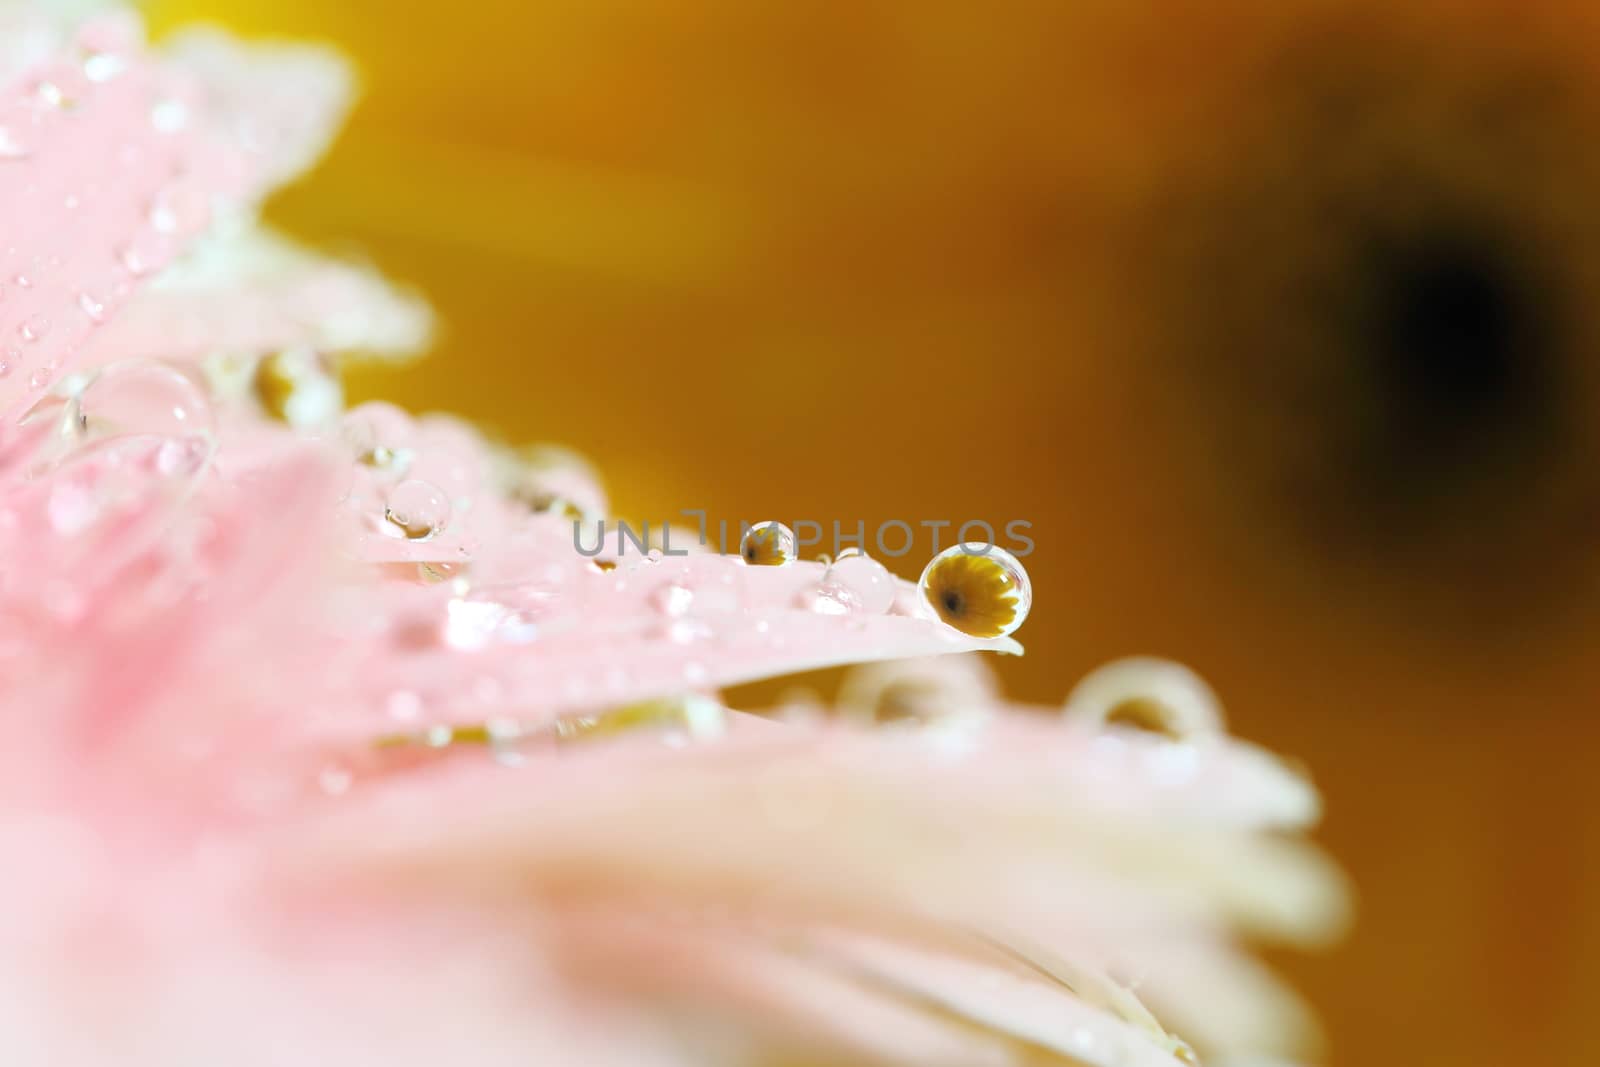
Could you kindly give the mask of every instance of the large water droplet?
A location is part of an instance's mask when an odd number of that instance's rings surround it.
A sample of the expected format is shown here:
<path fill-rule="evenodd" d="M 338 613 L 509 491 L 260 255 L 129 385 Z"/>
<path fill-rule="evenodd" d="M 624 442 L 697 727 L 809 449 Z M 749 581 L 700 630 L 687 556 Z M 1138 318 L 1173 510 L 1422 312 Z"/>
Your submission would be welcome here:
<path fill-rule="evenodd" d="M 451 513 L 450 502 L 444 491 L 431 483 L 416 479 L 410 479 L 400 483 L 389 493 L 384 516 L 384 531 L 391 536 L 414 541 L 426 541 L 440 534 L 448 523 Z"/>
<path fill-rule="evenodd" d="M 794 531 L 784 524 L 774 521 L 764 521 L 753 526 L 742 535 L 739 552 L 748 565 L 779 566 L 791 563 L 798 557 L 798 543 Z"/>
<path fill-rule="evenodd" d="M 828 577 L 832 582 L 849 590 L 853 594 L 863 613 L 878 614 L 887 612 L 893 604 L 896 594 L 895 579 L 884 565 L 857 549 L 845 549 L 829 568 Z"/>
<path fill-rule="evenodd" d="M 196 439 L 209 444 L 214 427 L 214 415 L 205 388 L 187 372 L 171 364 L 154 361 L 131 361 L 104 366 L 83 388 L 68 407 L 67 416 L 78 434 L 91 439 L 150 433 L 179 440 Z"/>
<path fill-rule="evenodd" d="M 985 542 L 966 542 L 946 549 L 931 560 L 919 578 L 919 590 L 926 608 L 937 618 L 956 629 L 973 637 L 991 638 L 1009 635 L 1023 623 L 1031 607 L 1031 585 L 1022 564 L 1010 552 Z"/>

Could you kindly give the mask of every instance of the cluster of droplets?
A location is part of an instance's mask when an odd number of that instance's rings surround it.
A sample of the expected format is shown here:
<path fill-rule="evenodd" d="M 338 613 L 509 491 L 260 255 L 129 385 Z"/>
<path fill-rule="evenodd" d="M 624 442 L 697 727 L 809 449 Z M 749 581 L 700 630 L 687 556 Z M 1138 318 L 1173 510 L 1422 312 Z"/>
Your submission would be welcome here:
<path fill-rule="evenodd" d="M 946 548 L 931 560 L 919 577 L 919 610 L 970 636 L 988 638 L 1009 636 L 1023 624 L 1032 608 L 1031 584 L 1025 568 L 1013 554 L 988 542 L 966 542 Z M 896 602 L 895 581 L 885 566 L 858 548 L 847 547 L 828 563 L 823 576 L 798 594 L 799 606 L 825 615 L 878 614 L 889 612 Z M 798 540 L 793 530 L 782 522 L 768 521 L 751 526 L 741 538 L 740 557 L 751 566 L 785 566 L 798 559 Z"/>
<path fill-rule="evenodd" d="M 7 304 L 7 328 L 0 338 L 0 380 L 26 373 L 24 389 L 43 394 L 87 340 L 89 330 L 107 320 L 111 306 L 128 296 L 135 281 L 169 262 L 184 233 L 196 231 L 211 217 L 211 203 L 186 169 L 185 148 L 167 136 L 183 128 L 172 116 L 188 111 L 183 102 L 165 97 L 159 84 L 125 82 L 140 35 L 136 21 L 113 15 L 86 23 L 63 59 L 35 64 L 33 78 L 0 102 L 0 193 L 16 217 L 30 219 L 49 239 L 49 252 L 16 237 L 0 251 L 0 303 Z M 78 138 L 84 152 L 105 151 L 103 158 L 88 154 L 78 165 L 79 177 L 66 191 L 36 179 L 35 170 L 23 166 L 46 141 Z M 137 212 L 140 195 L 146 196 L 143 223 L 117 248 L 96 249 L 99 212 L 118 213 L 129 198 Z M 140 100 L 147 101 L 150 137 L 109 140 L 91 133 L 85 121 L 108 121 Z M 67 273 L 80 280 L 70 293 L 46 283 Z"/>
<path fill-rule="evenodd" d="M 192 481 L 207 468 L 217 446 L 215 414 L 206 386 L 183 366 L 152 360 L 134 360 L 112 363 L 86 374 L 70 376 L 37 402 L 16 423 L 19 449 L 34 476 L 44 476 L 81 462 L 128 467 L 136 456 L 143 457 L 149 473 L 170 483 L 174 479 Z"/>
<path fill-rule="evenodd" d="M 414 444 L 416 431 L 411 418 L 399 409 L 383 403 L 367 403 L 349 411 L 342 420 L 341 432 L 354 460 L 353 475 L 355 481 L 349 497 L 359 516 L 379 533 L 388 538 L 412 542 L 429 542 L 439 537 L 448 529 L 454 513 L 450 494 L 436 482 L 412 474 L 419 453 Z"/>

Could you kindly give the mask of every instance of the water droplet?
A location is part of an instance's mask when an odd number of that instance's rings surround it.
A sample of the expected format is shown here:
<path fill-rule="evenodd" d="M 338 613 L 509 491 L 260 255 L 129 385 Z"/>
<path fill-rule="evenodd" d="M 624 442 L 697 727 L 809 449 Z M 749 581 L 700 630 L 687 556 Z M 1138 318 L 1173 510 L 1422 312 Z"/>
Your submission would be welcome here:
<path fill-rule="evenodd" d="M 756 524 L 746 531 L 741 539 L 740 554 L 747 564 L 765 566 L 779 566 L 791 563 L 798 557 L 797 535 L 787 526 L 777 521 L 765 521 Z"/>
<path fill-rule="evenodd" d="M 450 502 L 443 491 L 431 483 L 415 479 L 402 482 L 390 492 L 385 509 L 385 532 L 392 536 L 415 541 L 425 541 L 437 536 L 447 525 L 451 512 Z"/>
<path fill-rule="evenodd" d="M 49 333 L 52 324 L 47 318 L 41 315 L 34 315 L 25 320 L 18 328 L 18 334 L 25 341 L 31 343 L 39 341 Z"/>
<path fill-rule="evenodd" d="M 42 81 L 35 87 L 35 95 L 42 104 L 51 108 L 61 108 L 67 105 L 69 102 L 61 87 L 50 81 Z"/>
<path fill-rule="evenodd" d="M 937 619 L 970 636 L 989 638 L 1010 635 L 1024 622 L 1031 607 L 1031 585 L 1022 564 L 1006 550 L 984 542 L 967 542 L 952 546 L 936 555 L 922 572 L 918 585 L 923 601 Z"/>
<path fill-rule="evenodd" d="M 32 278 L 25 274 L 19 274 L 14 277 L 14 281 L 17 286 L 24 289 L 32 288 L 33 284 Z"/>
<path fill-rule="evenodd" d="M 214 426 L 214 415 L 205 388 L 187 372 L 170 364 L 154 361 L 129 361 L 108 365 L 95 374 L 69 404 L 67 416 L 77 433 L 96 439 L 137 434 L 152 434 L 180 439 L 197 437 L 208 443 Z"/>
<path fill-rule="evenodd" d="M 41 390 L 47 387 L 51 383 L 53 372 L 49 367 L 41 367 L 35 371 L 30 377 L 30 386 L 36 390 Z"/>
<path fill-rule="evenodd" d="M 93 322 L 97 324 L 104 321 L 106 313 L 105 303 L 89 291 L 85 290 L 79 294 L 78 303 L 85 315 Z"/>
<path fill-rule="evenodd" d="M 887 612 L 893 604 L 896 594 L 895 579 L 884 565 L 857 549 L 845 549 L 828 569 L 828 579 L 852 592 L 863 613 L 878 614 Z"/>

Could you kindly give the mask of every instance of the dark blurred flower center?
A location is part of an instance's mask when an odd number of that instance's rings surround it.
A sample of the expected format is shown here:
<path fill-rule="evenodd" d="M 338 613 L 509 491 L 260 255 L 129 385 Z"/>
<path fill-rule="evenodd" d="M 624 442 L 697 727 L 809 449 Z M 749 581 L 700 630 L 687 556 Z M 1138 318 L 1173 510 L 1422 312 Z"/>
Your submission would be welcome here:
<path fill-rule="evenodd" d="M 1435 475 L 1467 466 L 1492 446 L 1513 447 L 1514 438 L 1537 438 L 1553 414 L 1549 393 L 1553 377 L 1548 366 L 1549 315 L 1508 254 L 1490 243 L 1443 230 L 1414 237 L 1408 243 L 1375 242 L 1362 269 L 1368 291 L 1353 352 L 1371 377 L 1362 393 L 1371 399 L 1373 419 L 1362 418 L 1370 448 L 1388 464 L 1427 464 Z"/>
<path fill-rule="evenodd" d="M 1229 552 L 1245 539 L 1266 555 L 1283 549 L 1294 574 L 1334 579 L 1328 588 L 1388 594 L 1417 618 L 1465 620 L 1487 633 L 1553 614 L 1579 583 L 1550 576 L 1590 564 L 1600 500 L 1593 415 L 1600 217 L 1592 199 L 1600 164 L 1584 85 L 1517 61 L 1458 70 L 1356 38 L 1320 37 L 1270 60 L 1247 82 L 1256 93 L 1203 127 L 1219 140 L 1183 146 L 1144 221 L 1148 242 L 1135 243 L 1133 286 L 1158 294 L 1162 312 L 1130 330 L 1151 353 L 1175 432 L 1169 455 L 1184 462 L 1197 499 L 1230 522 Z"/>

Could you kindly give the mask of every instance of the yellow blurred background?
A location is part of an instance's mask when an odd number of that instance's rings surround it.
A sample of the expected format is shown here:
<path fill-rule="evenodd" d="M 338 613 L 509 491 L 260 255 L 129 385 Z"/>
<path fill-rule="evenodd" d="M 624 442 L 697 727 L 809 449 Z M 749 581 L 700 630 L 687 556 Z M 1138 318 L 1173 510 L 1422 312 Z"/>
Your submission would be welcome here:
<path fill-rule="evenodd" d="M 213 17 L 244 31 L 329 39 L 358 61 L 367 92 L 326 165 L 271 206 L 274 219 L 309 241 L 359 251 L 431 299 L 442 323 L 434 354 L 415 365 L 357 371 L 354 393 L 467 414 L 514 439 L 562 441 L 594 459 L 622 516 L 656 521 L 693 506 L 725 519 L 1032 521 L 1035 609 L 1021 636 L 1029 656 L 999 665 L 1012 695 L 1053 703 L 1091 666 L 1136 651 L 1181 658 L 1215 684 L 1240 733 L 1309 762 L 1329 801 L 1324 837 L 1360 888 L 1359 926 L 1337 951 L 1282 963 L 1325 1015 L 1334 1066 L 1575 1067 L 1600 1063 L 1600 806 L 1595 803 L 1600 465 L 1595 463 L 1600 283 L 1600 10 L 1576 0 L 1432 3 L 890 3 L 883 0 L 408 3 L 391 0 L 155 0 L 155 26 Z M 895 567 L 913 578 L 928 554 L 925 540 Z"/>

